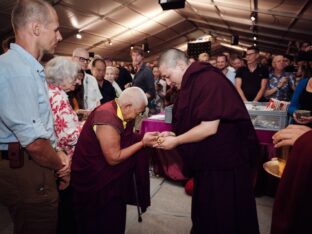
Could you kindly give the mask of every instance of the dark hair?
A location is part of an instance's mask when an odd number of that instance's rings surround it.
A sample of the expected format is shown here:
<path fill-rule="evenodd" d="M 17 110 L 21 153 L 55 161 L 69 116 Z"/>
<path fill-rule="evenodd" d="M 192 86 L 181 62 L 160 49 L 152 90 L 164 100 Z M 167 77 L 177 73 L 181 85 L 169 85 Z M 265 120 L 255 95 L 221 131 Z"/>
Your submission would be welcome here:
<path fill-rule="evenodd" d="M 103 62 L 106 67 L 106 64 L 104 60 L 100 58 L 97 58 L 93 60 L 91 64 L 92 67 L 95 67 L 96 63 L 99 61 Z"/>
<path fill-rule="evenodd" d="M 144 57 L 144 51 L 141 47 L 137 46 L 134 47 L 134 48 L 130 50 L 130 54 L 131 56 L 133 52 L 136 53 L 137 53 L 143 57 Z"/>
<path fill-rule="evenodd" d="M 247 50 L 248 51 L 249 50 L 253 50 L 257 53 L 261 52 L 260 51 L 259 48 L 255 46 L 250 46 L 252 47 L 248 47 Z"/>
<path fill-rule="evenodd" d="M 221 53 L 217 55 L 216 58 L 217 59 L 219 57 L 225 57 L 225 61 L 228 62 L 228 56 L 224 55 L 226 54 Z"/>
<path fill-rule="evenodd" d="M 242 56 L 238 54 L 231 54 L 230 59 L 230 60 L 234 61 L 232 60 L 238 59 L 242 60 Z"/>
<path fill-rule="evenodd" d="M 67 93 L 69 102 L 72 107 L 74 110 L 77 109 L 77 105 L 76 107 L 75 105 L 74 99 L 76 99 L 78 106 L 78 109 L 85 109 L 84 106 L 84 90 L 83 83 L 82 81 L 82 85 L 76 86 L 76 89 Z"/>
<path fill-rule="evenodd" d="M 294 56 L 288 54 L 284 54 L 283 56 L 291 61 L 294 61 Z"/>

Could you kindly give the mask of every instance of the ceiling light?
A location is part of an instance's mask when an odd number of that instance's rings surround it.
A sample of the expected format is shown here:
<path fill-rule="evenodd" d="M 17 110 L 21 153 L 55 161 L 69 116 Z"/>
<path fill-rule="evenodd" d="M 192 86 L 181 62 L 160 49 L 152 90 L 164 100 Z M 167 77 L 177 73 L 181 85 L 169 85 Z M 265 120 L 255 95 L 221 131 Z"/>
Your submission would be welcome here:
<path fill-rule="evenodd" d="M 134 47 L 133 43 L 132 45 L 131 43 L 130 49 L 132 50 Z"/>
<path fill-rule="evenodd" d="M 257 46 L 256 42 L 255 44 L 254 42 L 253 46 Z"/>
<path fill-rule="evenodd" d="M 257 16 L 256 13 L 257 12 L 252 12 L 250 16 L 251 21 L 254 21 L 252 22 L 256 21 Z"/>
<path fill-rule="evenodd" d="M 148 40 L 146 38 L 145 41 L 142 45 L 144 51 L 148 53 L 149 53 L 150 49 L 149 48 Z"/>
<path fill-rule="evenodd" d="M 77 33 L 76 36 L 77 39 L 81 39 L 82 37 L 83 36 L 79 33 Z"/>
<path fill-rule="evenodd" d="M 255 36 L 253 36 L 253 40 L 257 40 L 257 37 Z"/>

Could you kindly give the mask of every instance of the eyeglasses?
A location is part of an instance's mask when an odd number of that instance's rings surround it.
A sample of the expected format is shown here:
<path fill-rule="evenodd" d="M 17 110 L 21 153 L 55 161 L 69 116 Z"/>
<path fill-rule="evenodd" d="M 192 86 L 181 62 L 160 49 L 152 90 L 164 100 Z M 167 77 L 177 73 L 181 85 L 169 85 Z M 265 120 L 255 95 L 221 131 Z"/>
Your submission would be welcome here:
<path fill-rule="evenodd" d="M 89 63 L 91 60 L 88 58 L 86 58 L 78 56 L 73 56 L 77 58 L 78 58 L 80 62 L 87 63 L 85 62 Z"/>

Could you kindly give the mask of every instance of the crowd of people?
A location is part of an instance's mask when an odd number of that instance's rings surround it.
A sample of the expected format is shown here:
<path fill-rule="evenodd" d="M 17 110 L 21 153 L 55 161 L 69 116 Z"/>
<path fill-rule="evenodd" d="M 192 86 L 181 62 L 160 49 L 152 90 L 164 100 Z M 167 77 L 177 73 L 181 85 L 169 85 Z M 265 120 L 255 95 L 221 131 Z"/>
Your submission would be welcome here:
<path fill-rule="evenodd" d="M 281 180 L 273 210 L 272 233 L 295 233 L 299 230 L 312 230 L 308 222 L 311 205 L 311 165 L 312 116 L 298 116 L 297 110 L 312 110 L 312 70 L 311 45 L 303 42 L 295 64 L 291 56 L 279 54 L 262 58 L 258 47 L 249 47 L 246 51 L 246 66 L 242 58 L 224 53 L 211 58 L 207 52 L 200 53 L 197 58 L 189 58 L 184 52 L 177 49 L 170 49 L 164 52 L 156 62 L 144 63 L 144 49 L 135 46 L 130 52 L 132 63 L 117 62 L 97 56 L 90 58 L 89 52 L 83 48 L 75 48 L 70 59 L 60 56 L 53 58 L 45 64 L 41 63 L 43 55 L 47 53 L 53 54 L 58 42 L 62 41 L 57 13 L 48 2 L 41 0 L 22 0 L 17 2 L 12 12 L 12 24 L 15 34 L 4 54 L 0 58 L 0 200 L 8 209 L 13 220 L 15 233 L 125 233 L 126 205 L 130 203 L 138 204 L 144 211 L 149 204 L 148 157 L 150 147 L 165 150 L 176 148 L 184 163 L 183 174 L 194 179 L 191 216 L 193 225 L 190 233 L 259 233 L 259 229 L 253 187 L 253 173 L 259 152 L 259 143 L 244 102 L 264 102 L 272 98 L 290 102 L 289 113 L 294 124 L 276 133 L 272 139 L 276 147 L 291 145 L 293 149 Z M 138 133 L 142 119 L 164 111 L 165 107 L 173 104 L 173 132 L 147 132 L 143 136 Z"/>

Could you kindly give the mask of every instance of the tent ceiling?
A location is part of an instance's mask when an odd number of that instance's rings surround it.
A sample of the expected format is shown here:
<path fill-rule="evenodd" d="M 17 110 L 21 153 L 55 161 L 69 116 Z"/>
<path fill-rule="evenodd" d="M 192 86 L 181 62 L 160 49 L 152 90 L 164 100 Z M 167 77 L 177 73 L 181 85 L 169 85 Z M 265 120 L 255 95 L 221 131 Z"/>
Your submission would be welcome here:
<path fill-rule="evenodd" d="M 285 52 L 289 41 L 303 40 L 310 41 L 312 34 L 311 30 L 312 16 L 312 1 L 306 0 L 281 0 L 277 1 L 265 0 L 186 0 L 186 5 L 184 9 L 163 11 L 157 0 L 52 0 L 60 19 L 61 30 L 63 38 L 55 53 L 62 55 L 70 55 L 75 47 L 83 47 L 103 56 L 119 60 L 129 60 L 129 49 L 131 45 L 140 45 L 147 40 L 151 51 L 150 55 L 155 55 L 168 48 L 182 45 L 191 40 L 207 34 L 211 35 L 219 42 L 230 44 L 231 36 L 237 33 L 240 37 L 240 45 L 246 46 L 255 44 L 253 38 L 254 33 L 251 29 L 252 23 L 250 19 L 251 12 L 256 12 L 258 17 L 255 23 L 257 38 L 257 44 L 261 50 L 281 53 Z M 0 36 L 2 40 L 12 32 L 10 24 L 10 13 L 15 1 L 7 0 L 0 0 Z M 75 38 L 78 32 L 82 35 L 82 39 Z"/>

